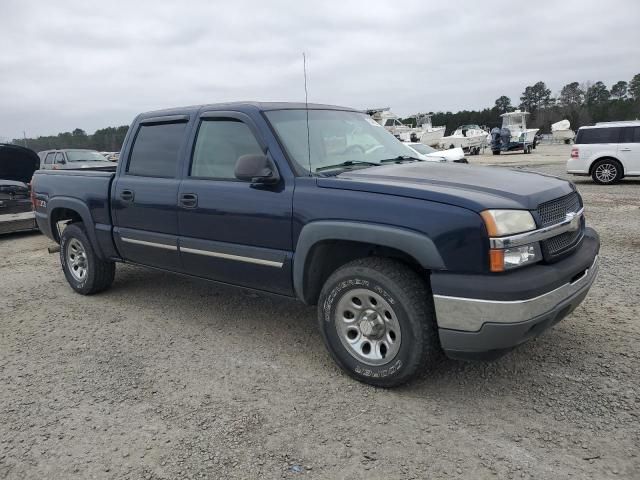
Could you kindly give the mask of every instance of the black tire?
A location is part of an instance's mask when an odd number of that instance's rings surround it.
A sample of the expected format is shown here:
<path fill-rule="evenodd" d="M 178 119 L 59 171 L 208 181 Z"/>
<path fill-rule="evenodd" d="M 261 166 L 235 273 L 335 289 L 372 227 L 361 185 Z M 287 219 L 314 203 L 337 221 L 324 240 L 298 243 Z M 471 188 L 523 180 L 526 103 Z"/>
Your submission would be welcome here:
<path fill-rule="evenodd" d="M 501 151 L 499 150 L 493 150 L 492 153 L 494 155 L 500 155 Z"/>
<path fill-rule="evenodd" d="M 610 185 L 619 182 L 623 176 L 623 167 L 617 160 L 610 158 L 606 158 L 596 161 L 592 167 L 591 176 L 595 183 L 602 185 Z"/>
<path fill-rule="evenodd" d="M 407 382 L 436 365 L 441 357 L 432 294 L 428 283 L 415 272 L 400 262 L 384 258 L 370 257 L 353 261 L 341 267 L 330 276 L 323 287 L 318 304 L 318 315 L 319 327 L 326 346 L 334 361 L 348 374 L 359 381 L 379 387 L 394 387 Z M 358 353 L 355 345 L 349 349 L 342 342 L 348 342 L 347 337 L 341 338 L 338 322 L 349 322 L 346 311 L 338 317 L 336 313 L 339 305 L 349 305 L 345 309 L 352 309 L 354 298 L 348 295 L 362 295 L 362 291 L 383 300 L 378 304 L 383 310 L 391 306 L 391 313 L 384 310 L 384 315 L 388 320 L 378 317 L 378 321 L 386 327 L 392 323 L 400 327 L 397 334 L 388 328 L 377 345 L 373 353 L 382 353 L 382 344 L 389 339 L 399 341 L 397 345 L 384 350 L 390 353 L 397 348 L 392 357 L 379 359 L 383 364 L 373 365 L 356 357 L 364 352 L 367 341 L 375 345 L 376 340 L 369 340 L 360 328 L 363 317 L 372 307 L 361 304 L 360 311 L 356 311 L 354 319 L 347 329 L 356 327 L 359 342 L 353 343 L 362 345 L 362 352 Z"/>
<path fill-rule="evenodd" d="M 77 292 L 84 295 L 89 295 L 103 291 L 110 287 L 113 282 L 115 274 L 115 263 L 99 259 L 96 255 L 91 243 L 88 238 L 83 223 L 74 223 L 67 226 L 62 233 L 60 243 L 60 259 L 62 268 L 69 285 Z M 74 265 L 72 259 L 82 258 L 84 274 L 78 273 L 78 265 Z"/>

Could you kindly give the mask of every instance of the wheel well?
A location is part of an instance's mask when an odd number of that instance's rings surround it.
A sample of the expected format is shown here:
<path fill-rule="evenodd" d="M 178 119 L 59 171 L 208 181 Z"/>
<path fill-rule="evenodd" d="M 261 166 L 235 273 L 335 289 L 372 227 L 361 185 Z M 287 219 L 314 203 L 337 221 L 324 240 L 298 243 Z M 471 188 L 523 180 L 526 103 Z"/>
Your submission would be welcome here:
<path fill-rule="evenodd" d="M 619 165 L 622 172 L 622 175 L 624 175 L 624 167 L 621 162 L 617 159 L 613 157 L 607 156 L 603 157 L 601 157 L 593 161 L 590 166 L 589 171 L 589 175 L 592 175 L 595 164 L 602 160 L 610 160 L 614 162 Z"/>
<path fill-rule="evenodd" d="M 59 222 L 64 222 L 71 223 L 82 222 L 82 219 L 79 213 L 74 210 L 65 208 L 57 208 L 52 211 L 50 216 L 51 226 L 51 230 L 52 234 L 57 242 L 59 242 L 60 238 L 58 226 Z"/>
<path fill-rule="evenodd" d="M 400 261 L 419 273 L 424 273 L 425 270 L 416 259 L 401 250 L 369 243 L 343 240 L 329 240 L 319 242 L 313 246 L 306 258 L 304 272 L 303 284 L 304 300 L 307 304 L 316 305 L 321 289 L 330 275 L 341 266 L 353 260 L 373 256 L 390 258 Z"/>

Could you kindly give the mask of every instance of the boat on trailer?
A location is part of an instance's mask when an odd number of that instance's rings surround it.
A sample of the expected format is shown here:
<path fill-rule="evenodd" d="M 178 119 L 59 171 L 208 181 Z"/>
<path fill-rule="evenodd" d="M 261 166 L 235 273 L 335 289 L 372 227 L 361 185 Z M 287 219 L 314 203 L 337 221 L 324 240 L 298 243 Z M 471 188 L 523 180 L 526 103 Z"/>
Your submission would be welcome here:
<path fill-rule="evenodd" d="M 416 127 L 401 135 L 401 140 L 417 143 L 422 143 L 429 146 L 438 146 L 445 133 L 445 126 L 432 126 L 432 115 L 421 113 L 412 116 L 416 121 Z"/>
<path fill-rule="evenodd" d="M 472 155 L 479 154 L 482 147 L 486 145 L 487 132 L 479 126 L 475 124 L 461 125 L 456 129 L 452 135 L 443 137 L 440 139 L 439 146 L 444 149 L 455 148 L 460 148 Z"/>
<path fill-rule="evenodd" d="M 504 152 L 521 150 L 525 153 L 530 153 L 536 146 L 536 135 L 539 129 L 531 129 L 527 128 L 526 121 L 529 112 L 517 110 L 502 114 L 502 129 L 494 128 L 491 132 L 492 139 L 491 142 L 491 148 L 494 156 Z"/>
<path fill-rule="evenodd" d="M 565 119 L 555 123 L 551 125 L 552 137 L 553 141 L 559 143 L 570 143 L 570 141 L 574 139 L 575 133 L 570 127 L 570 121 Z"/>

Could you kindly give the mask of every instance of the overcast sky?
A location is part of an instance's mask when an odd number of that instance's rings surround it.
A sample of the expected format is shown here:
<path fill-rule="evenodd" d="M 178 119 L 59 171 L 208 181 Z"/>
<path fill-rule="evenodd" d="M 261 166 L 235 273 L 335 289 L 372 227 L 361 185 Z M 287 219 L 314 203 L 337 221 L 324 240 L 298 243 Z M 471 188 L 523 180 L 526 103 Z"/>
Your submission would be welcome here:
<path fill-rule="evenodd" d="M 497 97 L 506 93 L 516 104 L 524 87 L 543 79 L 555 94 L 565 83 L 602 80 L 609 86 L 640 72 L 640 0 L 563 0 L 530 2 L 488 1 L 325 1 L 320 2 L 294 1 L 111 1 L 63 0 L 49 1 L 1 0 L 0 11 L 0 141 L 17 137 L 53 134 L 79 127 L 91 133 L 97 128 L 127 124 L 141 111 L 181 105 L 237 100 L 304 100 L 302 50 L 308 54 L 309 101 L 358 107 L 390 106 L 397 114 L 406 115 L 420 111 L 475 109 L 491 106 Z"/>

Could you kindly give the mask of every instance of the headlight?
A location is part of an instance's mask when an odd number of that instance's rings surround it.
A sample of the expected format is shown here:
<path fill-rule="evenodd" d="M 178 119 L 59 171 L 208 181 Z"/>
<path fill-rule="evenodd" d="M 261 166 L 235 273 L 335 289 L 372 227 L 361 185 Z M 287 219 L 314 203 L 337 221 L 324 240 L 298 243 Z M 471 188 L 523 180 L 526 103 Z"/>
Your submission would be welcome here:
<path fill-rule="evenodd" d="M 484 210 L 481 214 L 490 237 L 496 237 L 515 234 L 533 230 L 537 227 L 530 212 L 525 210 Z"/>
<path fill-rule="evenodd" d="M 538 243 L 520 246 L 504 249 L 490 249 L 490 270 L 493 272 L 500 272 L 511 269 L 520 267 L 537 262 L 542 259 L 542 254 Z"/>
<path fill-rule="evenodd" d="M 484 222 L 488 233 L 490 237 L 499 237 L 521 233 L 536 229 L 536 224 L 530 212 L 525 210 L 487 210 L 480 213 Z M 520 267 L 540 261 L 543 257 L 538 243 L 531 244 L 503 249 L 491 249 L 489 252 L 490 270 L 493 272 L 501 272 L 511 269 Z"/>

